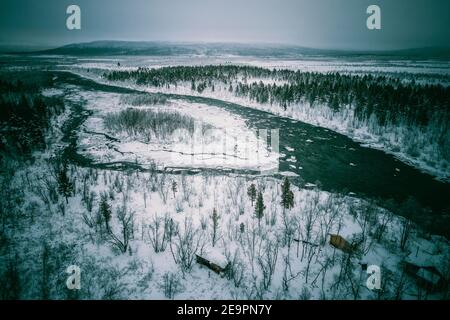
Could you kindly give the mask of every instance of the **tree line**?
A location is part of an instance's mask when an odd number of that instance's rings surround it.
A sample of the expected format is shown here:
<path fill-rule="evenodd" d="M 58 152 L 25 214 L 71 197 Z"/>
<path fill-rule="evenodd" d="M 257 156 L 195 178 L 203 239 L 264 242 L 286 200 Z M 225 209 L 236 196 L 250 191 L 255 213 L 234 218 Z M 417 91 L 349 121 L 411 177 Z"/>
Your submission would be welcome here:
<path fill-rule="evenodd" d="M 201 92 L 207 88 L 214 90 L 218 83 L 223 85 L 237 96 L 246 97 L 259 103 L 277 104 L 284 108 L 297 103 L 308 103 L 312 106 L 316 103 L 323 103 L 328 105 L 336 112 L 349 105 L 354 105 L 358 120 L 363 120 L 375 115 L 380 125 L 384 125 L 406 120 L 408 124 L 424 126 L 428 124 L 431 119 L 437 112 L 443 121 L 448 123 L 450 119 L 450 88 L 437 84 L 418 84 L 414 80 L 406 82 L 400 79 L 383 75 L 352 75 L 335 72 L 325 73 L 270 69 L 250 66 L 224 65 L 210 65 L 206 66 L 187 66 L 165 67 L 156 69 L 142 68 L 130 71 L 113 71 L 103 74 L 109 81 L 128 80 L 133 80 L 138 84 L 160 87 L 175 85 L 185 82 L 191 83 L 191 89 Z M 260 81 L 251 81 L 252 78 L 273 80 L 273 84 Z M 279 85 L 274 81 L 283 81 Z"/>
<path fill-rule="evenodd" d="M 0 82 L 0 126 L 2 133 L 2 139 L 0 139 L 0 152 L 26 156 L 35 150 L 45 148 L 46 144 L 45 139 L 46 132 L 51 129 L 51 118 L 62 113 L 64 109 L 64 105 L 61 99 L 56 97 L 46 97 L 42 95 L 38 89 L 39 84 L 36 82 L 26 82 L 10 78 L 6 75 L 1 75 Z"/>

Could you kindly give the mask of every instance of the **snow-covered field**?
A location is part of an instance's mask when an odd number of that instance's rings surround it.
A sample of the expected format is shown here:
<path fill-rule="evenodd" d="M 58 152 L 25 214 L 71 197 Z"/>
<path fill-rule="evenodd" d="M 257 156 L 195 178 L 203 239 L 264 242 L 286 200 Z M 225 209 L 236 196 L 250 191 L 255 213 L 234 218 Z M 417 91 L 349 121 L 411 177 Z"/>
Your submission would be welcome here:
<path fill-rule="evenodd" d="M 238 97 L 225 86 L 217 84 L 213 90 L 207 88 L 200 93 L 191 89 L 191 83 L 180 83 L 175 87 L 153 88 L 131 85 L 134 88 L 146 90 L 150 92 L 161 92 L 210 97 L 266 111 L 330 129 L 346 135 L 370 147 L 383 150 L 394 155 L 400 160 L 412 165 L 445 181 L 450 178 L 449 168 L 450 160 L 439 153 L 436 139 L 430 138 L 437 135 L 431 132 L 436 127 L 443 127 L 432 123 L 437 123 L 442 119 L 431 119 L 431 124 L 426 127 L 412 129 L 408 123 L 387 127 L 379 127 L 375 119 L 369 119 L 369 124 L 358 122 L 356 118 L 353 106 L 349 106 L 344 110 L 337 113 L 326 105 L 314 105 L 313 109 L 308 103 L 292 104 L 285 111 L 280 105 L 264 104 L 249 100 L 245 97 Z M 228 62 L 228 57 L 203 59 L 194 56 L 187 64 L 185 59 L 174 60 L 171 64 L 167 64 L 164 59 L 148 59 L 141 58 L 139 66 L 155 68 L 185 64 L 190 65 L 223 64 L 228 63 L 250 65 L 272 69 L 283 69 L 325 73 L 330 72 L 335 72 L 355 74 L 382 74 L 399 77 L 409 82 L 414 76 L 414 82 L 427 84 L 434 83 L 448 84 L 439 77 L 448 77 L 450 66 L 447 61 L 429 61 L 391 60 L 387 61 L 371 60 L 355 61 L 330 58 L 324 59 L 311 59 L 282 61 L 269 59 L 235 57 Z M 96 63 L 90 67 L 94 68 L 86 73 L 86 65 L 82 63 L 76 65 L 84 76 L 100 79 L 94 75 L 101 75 L 104 71 L 128 69 L 128 59 L 123 59 L 121 67 L 113 63 Z M 284 84 L 276 79 L 248 79 L 246 83 L 260 82 L 280 85 Z M 414 137 L 417 141 L 417 148 L 411 152 L 408 142 Z M 426 75 L 427 79 L 421 79 L 420 74 Z M 121 85 L 130 86 L 129 82 Z M 130 67 L 134 70 L 138 67 Z M 441 136 L 447 134 L 443 132 Z M 242 80 L 238 79 L 236 83 Z"/>
<path fill-rule="evenodd" d="M 429 138 L 433 129 L 440 126 L 431 124 L 423 128 L 412 128 L 406 123 L 388 127 L 381 127 L 377 125 L 376 119 L 370 119 L 368 125 L 357 121 L 354 108 L 350 105 L 336 113 L 327 105 L 316 105 L 312 107 L 307 103 L 289 105 L 285 111 L 281 106 L 269 104 L 263 104 L 244 98 L 235 96 L 224 87 L 215 88 L 214 92 L 208 88 L 201 93 L 191 90 L 190 84 L 186 84 L 175 87 L 164 88 L 134 87 L 151 92 L 159 92 L 201 96 L 218 99 L 269 112 L 282 116 L 330 129 L 348 136 L 368 147 L 379 149 L 394 155 L 400 160 L 446 181 L 450 178 L 450 159 L 443 158 L 437 151 L 439 142 Z M 414 137 L 419 156 L 411 156 L 407 148 L 407 141 Z M 439 123 L 441 119 L 433 119 L 429 122 Z"/>
<path fill-rule="evenodd" d="M 157 57 L 135 56 L 129 57 L 119 56 L 105 59 L 99 58 L 87 58 L 83 59 L 77 58 L 76 66 L 83 69 L 95 69 L 107 71 L 116 69 L 121 70 L 134 70 L 140 67 L 157 68 L 169 66 L 192 65 L 192 66 L 222 64 L 248 65 L 272 69 L 278 69 L 299 70 L 307 72 L 319 72 L 323 73 L 334 72 L 360 74 L 376 73 L 387 74 L 409 74 L 418 75 L 423 74 L 439 76 L 447 76 L 450 66 L 449 61 L 429 60 L 392 60 L 382 61 L 374 59 L 347 59 L 324 57 L 305 57 L 293 59 L 282 59 L 235 56 L 195 56 Z M 71 65 L 61 64 L 60 66 L 73 66 Z"/>
<path fill-rule="evenodd" d="M 289 193 L 283 193 L 282 181 L 268 175 L 235 174 L 201 168 L 249 169 L 264 172 L 276 170 L 279 153 L 267 146 L 267 142 L 247 127 L 243 119 L 225 110 L 198 103 L 170 100 L 163 104 L 132 106 L 123 99 L 123 94 L 98 91 L 85 91 L 73 84 L 42 91 L 46 97 L 60 97 L 65 100 L 66 111 L 54 120 L 47 138 L 48 146 L 44 152 L 35 153 L 33 161 L 22 163 L 9 158 L 0 179 L 2 201 L 10 210 L 1 213 L 3 227 L 0 237 L 0 289 L 6 288 L 4 275 L 13 275 L 14 284 L 19 283 L 20 299 L 364 299 L 448 299 L 448 292 L 427 292 L 405 273 L 401 263 L 405 261 L 421 266 L 436 268 L 445 279 L 450 278 L 450 242 L 443 237 L 430 235 L 412 222 L 378 206 L 373 202 L 345 194 L 327 192 L 310 183 L 300 188 L 291 184 Z M 120 112 L 129 108 L 177 113 L 190 116 L 210 130 L 203 131 L 201 124 L 190 134 L 175 132 L 167 139 L 143 141 L 140 136 L 110 131 L 105 124 L 106 115 Z M 71 134 L 76 134 L 76 151 L 96 161 L 85 166 L 75 165 L 67 158 L 67 168 L 55 162 L 69 143 L 62 138 L 79 103 L 90 113 L 79 129 L 72 129 Z M 305 109 L 297 114 L 288 108 L 285 116 L 333 128 L 351 135 L 344 121 L 351 122 L 351 112 L 339 121 L 326 115 L 311 114 Z M 81 290 L 68 291 L 66 268 L 72 265 L 81 267 Z M 380 290 L 371 290 L 367 285 L 368 274 L 362 266 L 373 265 L 380 267 Z M 225 89 L 203 94 L 275 112 L 267 106 L 255 105 L 228 95 Z M 146 170 L 141 171 L 132 166 L 118 170 L 99 169 L 98 163 L 136 162 Z M 330 244 L 330 234 L 340 235 L 351 246 L 351 250 L 342 250 Z M 208 259 L 217 266 L 227 268 L 219 274 L 197 262 L 197 256 Z M 197 168 L 194 174 L 168 172 L 156 169 L 153 164 L 160 169 L 175 167 Z M 286 194 L 293 197 L 292 205 L 286 209 L 281 202 Z M 250 191 L 252 184 L 261 201 L 258 206 Z M 97 60 L 100 65 L 114 65 L 116 60 Z M 190 88 L 178 87 L 176 93 L 191 94 Z M 287 160 L 295 166 L 297 159 L 292 157 Z M 366 132 L 354 133 L 354 139 Z M 155 88 L 138 88 L 153 92 Z M 362 136 L 366 142 L 372 137 Z M 81 74 L 93 76 L 85 71 Z"/>
<path fill-rule="evenodd" d="M 50 168 L 40 161 L 34 165 L 15 174 L 15 182 L 27 178 L 28 184 L 22 191 L 27 199 L 24 208 L 28 208 L 26 218 L 33 222 L 25 225 L 23 232 L 16 232 L 12 240 L 20 244 L 17 248 L 18 259 L 23 262 L 19 267 L 27 281 L 24 285 L 25 298 L 39 297 L 41 288 L 39 284 L 41 263 L 39 258 L 44 250 L 49 250 L 49 265 L 59 260 L 57 269 L 49 269 L 49 298 L 65 298 L 64 282 L 66 275 L 62 271 L 67 265 L 76 264 L 81 268 L 82 280 L 78 297 L 88 299 L 161 299 L 173 297 L 177 299 L 362 299 L 394 299 L 398 294 L 404 299 L 424 298 L 426 293 L 416 286 L 412 279 L 404 279 L 399 263 L 404 260 L 423 265 L 433 265 L 443 272 L 448 272 L 449 242 L 441 237 L 430 237 L 413 228 L 405 251 L 400 251 L 399 242 L 404 220 L 359 199 L 333 194 L 315 189 L 309 190 L 292 187 L 294 195 L 294 208 L 284 211 L 280 205 L 281 197 L 280 182 L 274 179 L 201 174 L 195 176 L 131 172 L 127 173 L 72 167 L 68 170 L 76 185 L 75 192 L 66 205 L 64 198 L 51 202 L 48 197 L 53 180 Z M 383 291 L 371 291 L 364 285 L 368 276 L 362 271 L 359 262 L 380 266 L 382 271 Z M 347 241 L 362 239 L 358 252 L 350 256 L 329 245 L 329 233 L 341 234 Z M 195 262 L 194 254 L 209 258 L 218 265 L 224 260 L 232 263 L 233 272 L 224 278 Z M 259 225 L 254 213 L 255 208 L 245 192 L 252 182 L 262 191 L 266 209 Z M 112 240 L 101 225 L 96 225 L 102 193 L 113 211 L 109 226 L 118 240 Z M 132 231 L 125 252 L 120 251 L 117 241 L 122 241 L 123 223 L 120 219 L 121 212 L 132 220 Z M 215 208 L 219 217 L 214 244 L 212 215 Z M 178 254 L 185 249 L 191 262 L 180 262 Z M 168 225 L 174 225 L 177 231 L 168 236 Z M 382 226 L 386 226 L 379 241 L 375 236 Z M 170 293 L 167 288 L 168 280 L 173 281 Z M 427 295 L 428 299 L 440 298 L 440 295 Z M 41 183 L 46 176 L 47 188 Z"/>
<path fill-rule="evenodd" d="M 192 136 L 184 130 L 178 130 L 167 139 L 156 139 L 149 141 L 144 141 L 138 137 L 131 137 L 124 133 L 115 135 L 105 129 L 103 121 L 105 115 L 122 111 L 133 106 L 126 103 L 121 102 L 118 94 L 80 91 L 72 95 L 69 99 L 80 99 L 88 101 L 85 109 L 93 111 L 93 115 L 87 119 L 79 136 L 79 148 L 87 155 L 94 158 L 99 162 L 115 162 L 120 161 L 137 162 L 144 166 L 155 165 L 162 168 L 201 168 L 246 169 L 263 172 L 275 172 L 278 167 L 278 154 L 271 147 L 267 140 L 247 128 L 244 120 L 222 109 L 200 104 L 177 101 L 170 101 L 166 104 L 153 106 L 144 105 L 136 108 L 164 112 L 174 112 L 187 115 L 195 119 L 195 130 Z"/>
<path fill-rule="evenodd" d="M 411 128 L 408 123 L 400 124 L 395 126 L 381 127 L 377 125 L 376 119 L 369 119 L 368 124 L 357 121 L 354 106 L 348 106 L 336 113 L 327 105 L 316 105 L 312 107 L 307 103 L 289 105 L 285 111 L 281 106 L 267 103 L 263 104 L 251 100 L 245 97 L 240 97 L 229 91 L 227 86 L 216 84 L 214 91 L 207 87 L 202 93 L 192 90 L 190 83 L 180 83 L 176 86 L 162 87 L 148 87 L 129 82 L 114 82 L 114 85 L 119 85 L 130 88 L 154 93 L 159 92 L 208 97 L 270 112 L 282 116 L 330 129 L 348 136 L 366 146 L 382 150 L 393 155 L 400 160 L 434 176 L 444 181 L 450 180 L 450 160 L 440 154 L 437 150 L 439 141 L 429 138 L 436 135 L 432 131 L 443 126 L 431 124 L 434 122 L 438 123 L 443 119 L 431 119 L 429 126 Z M 102 73 L 91 70 L 87 72 L 83 69 L 75 69 L 75 73 L 102 83 L 108 83 L 105 79 L 101 78 Z M 414 138 L 415 153 L 409 150 L 410 143 L 406 143 Z M 276 83 L 276 80 L 265 79 L 265 82 Z M 255 79 L 256 83 L 262 79 Z M 250 78 L 249 83 L 254 82 Z M 446 135 L 443 131 L 441 136 Z"/>

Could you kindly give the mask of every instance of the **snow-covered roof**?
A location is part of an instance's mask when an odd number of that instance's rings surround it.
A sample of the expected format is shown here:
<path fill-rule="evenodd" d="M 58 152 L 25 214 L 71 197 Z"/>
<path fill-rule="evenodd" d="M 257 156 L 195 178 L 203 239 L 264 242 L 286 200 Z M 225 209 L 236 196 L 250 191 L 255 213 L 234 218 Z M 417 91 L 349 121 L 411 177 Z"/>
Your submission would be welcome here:
<path fill-rule="evenodd" d="M 202 253 L 201 256 L 202 257 L 217 265 L 222 268 L 225 268 L 228 262 L 226 258 L 220 251 L 218 248 L 209 248 Z"/>

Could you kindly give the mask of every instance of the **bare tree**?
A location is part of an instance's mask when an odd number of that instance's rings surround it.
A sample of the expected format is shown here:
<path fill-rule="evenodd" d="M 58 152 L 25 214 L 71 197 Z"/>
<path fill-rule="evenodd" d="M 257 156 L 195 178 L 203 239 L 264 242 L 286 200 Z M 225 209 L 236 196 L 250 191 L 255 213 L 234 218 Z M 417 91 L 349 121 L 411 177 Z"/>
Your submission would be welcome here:
<path fill-rule="evenodd" d="M 182 288 L 181 282 L 179 277 L 174 273 L 172 273 L 166 272 L 163 276 L 162 282 L 160 286 L 163 290 L 165 297 L 169 299 L 174 299 L 175 295 L 180 292 L 181 292 Z"/>
<path fill-rule="evenodd" d="M 362 245 L 365 245 L 370 229 L 370 228 L 374 221 L 376 207 L 373 203 L 364 203 L 357 206 L 354 210 L 354 215 L 356 218 L 356 220 L 359 225 L 361 229 L 361 236 L 360 240 Z"/>
<path fill-rule="evenodd" d="M 266 239 L 263 251 L 264 251 L 263 255 L 258 258 L 258 264 L 260 267 L 262 274 L 262 281 L 264 289 L 268 289 L 272 281 L 272 277 L 275 271 L 278 256 L 278 252 L 279 246 L 278 241 L 274 240 Z"/>
<path fill-rule="evenodd" d="M 315 279 L 310 283 L 314 286 L 315 286 L 316 282 L 320 275 L 322 275 L 321 282 L 321 292 L 322 296 L 325 296 L 325 280 L 328 269 L 332 266 L 332 259 L 328 257 L 326 257 L 324 262 L 318 262 L 321 267 L 321 268 L 317 274 Z"/>
<path fill-rule="evenodd" d="M 211 217 L 212 221 L 212 246 L 214 247 L 216 243 L 218 237 L 219 221 L 220 217 L 218 214 L 216 209 L 214 207 L 213 212 Z"/>
<path fill-rule="evenodd" d="M 125 204 L 117 209 L 117 218 L 119 223 L 120 229 L 120 236 L 115 235 L 111 227 L 109 230 L 107 236 L 107 241 L 117 248 L 123 253 L 126 253 L 129 247 L 129 241 L 131 240 L 134 233 L 134 212 L 128 210 Z"/>
<path fill-rule="evenodd" d="M 335 280 L 331 287 L 333 293 L 333 297 L 335 297 L 336 293 L 336 292 L 341 286 L 344 280 L 349 272 L 353 272 L 352 259 L 352 254 L 348 253 L 341 253 L 343 254 L 339 256 L 339 263 L 340 265 L 339 274 L 335 276 Z"/>
<path fill-rule="evenodd" d="M 234 253 L 231 253 L 226 247 L 225 250 L 225 257 L 228 262 L 228 265 L 226 271 L 226 275 L 229 280 L 233 280 L 235 287 L 239 287 L 241 285 L 244 278 L 245 270 L 246 270 L 245 265 L 241 259 L 240 256 L 239 251 L 238 249 L 234 250 Z"/>
<path fill-rule="evenodd" d="M 285 210 L 283 210 L 282 215 L 283 227 L 283 231 L 282 233 L 283 237 L 282 242 L 283 246 L 288 246 L 286 247 L 290 248 L 292 243 L 297 223 L 296 219 L 288 212 Z"/>
<path fill-rule="evenodd" d="M 171 223 L 169 218 L 167 214 L 163 217 L 159 217 L 156 213 L 152 218 L 148 227 L 148 236 L 151 244 L 155 252 L 156 253 L 165 251 L 167 244 L 169 240 L 169 229 L 168 224 Z"/>
<path fill-rule="evenodd" d="M 317 215 L 318 211 L 317 204 L 318 198 L 314 198 L 315 201 L 312 206 L 311 206 L 305 210 L 305 217 L 304 215 L 305 220 L 303 224 L 303 229 L 301 233 L 302 235 L 302 250 L 301 261 L 303 261 L 304 256 L 307 252 L 308 248 L 308 243 L 311 243 L 312 233 L 314 225 L 317 219 Z"/>
<path fill-rule="evenodd" d="M 305 283 L 308 283 L 309 276 L 311 263 L 316 253 L 316 247 L 314 246 L 309 245 L 310 247 L 307 254 L 307 263 L 305 269 L 304 278 L 305 276 Z"/>
<path fill-rule="evenodd" d="M 406 250 L 407 243 L 410 236 L 412 227 L 412 223 L 410 220 L 406 219 L 404 219 L 402 223 L 401 231 L 400 236 L 400 248 L 403 252 L 404 251 Z"/>
<path fill-rule="evenodd" d="M 375 230 L 374 234 L 374 238 L 377 242 L 381 242 L 384 235 L 387 229 L 387 226 L 391 223 L 393 219 L 393 215 L 390 211 L 386 210 L 383 214 L 379 215 L 380 217 Z"/>
<path fill-rule="evenodd" d="M 167 178 L 165 173 L 163 173 L 160 175 L 159 182 L 159 188 L 158 190 L 160 195 L 162 199 L 164 204 L 166 204 L 167 201 L 168 191 L 169 188 L 167 184 Z"/>
<path fill-rule="evenodd" d="M 95 215 L 88 211 L 83 211 L 82 213 L 82 217 L 84 222 L 88 228 L 88 235 L 93 244 L 94 242 L 95 244 L 95 237 L 94 237 L 97 233 L 97 220 Z M 94 230 L 94 233 L 92 233 L 92 230 Z"/>
<path fill-rule="evenodd" d="M 320 217 L 320 225 L 321 234 L 320 243 L 322 246 L 325 245 L 328 235 L 331 231 L 333 227 L 335 221 L 339 214 L 340 210 L 341 203 L 335 200 L 336 198 L 330 196 L 327 200 L 322 209 L 323 214 Z"/>
<path fill-rule="evenodd" d="M 243 251 L 246 255 L 249 260 L 250 263 L 252 268 L 252 272 L 254 273 L 254 263 L 257 256 L 258 258 L 261 248 L 261 238 L 257 235 L 259 234 L 258 230 L 260 230 L 253 224 L 252 224 L 250 229 L 249 227 L 246 233 L 245 232 L 244 240 L 241 244 Z"/>
<path fill-rule="evenodd" d="M 353 299 L 356 300 L 360 297 L 361 281 L 362 270 L 361 272 L 360 270 L 359 276 L 355 276 L 354 273 L 355 272 L 348 272 L 347 275 L 348 283 L 349 285 L 348 286 L 350 289 L 353 296 Z"/>
<path fill-rule="evenodd" d="M 408 286 L 407 280 L 408 280 L 406 275 L 404 271 L 402 270 L 400 275 L 394 283 L 394 293 L 393 298 L 396 300 L 401 300 L 403 295 L 407 289 L 407 284 Z"/>
<path fill-rule="evenodd" d="M 192 221 L 193 220 L 186 217 L 184 221 L 184 227 L 178 230 L 177 234 L 174 237 L 173 241 L 170 241 L 170 249 L 175 263 L 179 265 L 183 275 L 187 272 L 191 270 L 195 257 L 195 255 L 202 246 L 203 245 L 201 236 L 199 234 L 198 230 L 194 229 Z"/>
<path fill-rule="evenodd" d="M 284 292 L 289 292 L 290 282 L 296 279 L 301 273 L 301 271 L 296 273 L 297 274 L 293 274 L 291 265 L 290 260 L 290 252 L 288 249 L 288 254 L 283 256 L 284 266 L 283 270 L 282 287 Z"/>

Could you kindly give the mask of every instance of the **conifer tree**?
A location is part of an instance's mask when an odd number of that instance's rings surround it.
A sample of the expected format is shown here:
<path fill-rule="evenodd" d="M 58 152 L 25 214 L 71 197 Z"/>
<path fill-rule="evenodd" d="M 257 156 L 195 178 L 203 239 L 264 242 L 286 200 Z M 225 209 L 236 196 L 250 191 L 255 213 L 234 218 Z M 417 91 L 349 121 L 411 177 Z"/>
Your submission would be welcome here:
<path fill-rule="evenodd" d="M 112 215 L 111 208 L 111 207 L 108 202 L 107 198 L 107 194 L 106 193 L 101 195 L 101 199 L 99 208 L 100 214 L 103 218 L 105 223 L 106 229 L 109 233 L 110 229 L 109 223 Z"/>
<path fill-rule="evenodd" d="M 68 165 L 64 164 L 58 174 L 57 180 L 58 184 L 58 189 L 61 194 L 65 197 L 66 201 L 66 203 L 68 203 L 68 199 L 72 194 L 74 190 L 74 186 L 72 182 L 70 180 L 67 174 L 67 166 Z"/>
<path fill-rule="evenodd" d="M 212 239 L 212 245 L 214 248 L 217 238 L 217 236 L 218 224 L 220 216 L 218 214 L 216 209 L 214 207 L 212 217 L 213 228 Z"/>
<path fill-rule="evenodd" d="M 253 206 L 253 204 L 256 198 L 257 193 L 256 189 L 255 184 L 252 183 L 249 188 L 248 187 L 247 193 L 250 198 L 252 206 Z"/>
<path fill-rule="evenodd" d="M 172 181 L 172 185 L 171 188 L 175 199 L 175 194 L 177 191 L 177 185 L 176 181 Z"/>
<path fill-rule="evenodd" d="M 281 203 L 283 207 L 283 209 L 290 209 L 294 207 L 294 195 L 292 191 L 290 189 L 290 182 L 288 178 L 286 176 L 282 185 L 282 199 Z"/>
<path fill-rule="evenodd" d="M 258 220 L 258 226 L 260 229 L 260 222 L 262 218 L 264 215 L 264 211 L 266 207 L 265 207 L 263 199 L 263 196 L 260 190 L 258 193 L 258 194 L 255 207 L 255 214 Z"/>

